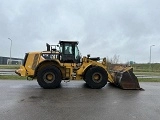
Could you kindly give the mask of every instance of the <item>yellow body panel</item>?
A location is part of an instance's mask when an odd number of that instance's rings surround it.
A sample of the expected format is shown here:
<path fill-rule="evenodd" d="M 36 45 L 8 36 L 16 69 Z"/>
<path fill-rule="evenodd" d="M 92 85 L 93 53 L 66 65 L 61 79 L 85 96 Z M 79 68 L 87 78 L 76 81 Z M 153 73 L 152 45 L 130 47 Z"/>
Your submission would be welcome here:
<path fill-rule="evenodd" d="M 18 75 L 23 76 L 27 76 L 27 74 L 26 70 L 24 66 L 20 66 L 20 68 L 19 69 L 15 71 Z"/>
<path fill-rule="evenodd" d="M 27 58 L 25 66 L 27 73 L 28 76 L 33 76 L 34 74 L 35 69 L 38 63 L 39 63 L 39 59 L 40 53 L 38 52 L 32 52 L 34 53 L 29 53 L 28 58 Z"/>
<path fill-rule="evenodd" d="M 107 68 L 106 69 L 106 64 L 103 64 L 99 62 L 88 59 L 90 58 L 84 57 L 83 57 L 82 61 L 82 65 L 80 67 L 77 71 L 77 73 L 76 71 L 77 75 L 76 79 L 82 79 L 84 71 L 90 66 L 99 66 L 105 69 L 106 70 Z M 108 71 L 106 71 L 106 72 L 107 72 Z"/>

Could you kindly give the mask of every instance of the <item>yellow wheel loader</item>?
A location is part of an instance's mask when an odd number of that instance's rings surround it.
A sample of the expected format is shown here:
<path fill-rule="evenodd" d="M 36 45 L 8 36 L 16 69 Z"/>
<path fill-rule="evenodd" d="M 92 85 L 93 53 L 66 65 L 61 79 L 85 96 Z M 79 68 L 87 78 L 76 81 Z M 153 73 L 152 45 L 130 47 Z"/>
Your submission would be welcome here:
<path fill-rule="evenodd" d="M 82 58 L 79 51 L 78 46 L 78 41 L 59 41 L 59 45 L 52 45 L 46 44 L 47 48 L 47 50 L 46 51 L 38 52 L 32 52 L 26 53 L 23 64 L 19 69 L 15 71 L 18 75 L 22 76 L 26 76 L 31 78 L 34 79 L 36 78 L 38 83 L 42 88 L 47 89 L 51 89 L 59 87 L 60 84 L 62 80 L 81 80 L 83 79 L 89 87 L 95 89 L 99 89 L 105 86 L 108 82 L 123 89 L 140 89 L 139 83 L 137 77 L 134 75 L 132 67 L 127 67 L 117 66 L 112 69 L 108 69 L 107 63 L 106 62 L 106 58 L 100 59 L 99 57 L 91 58 L 90 55 L 85 56 Z"/>

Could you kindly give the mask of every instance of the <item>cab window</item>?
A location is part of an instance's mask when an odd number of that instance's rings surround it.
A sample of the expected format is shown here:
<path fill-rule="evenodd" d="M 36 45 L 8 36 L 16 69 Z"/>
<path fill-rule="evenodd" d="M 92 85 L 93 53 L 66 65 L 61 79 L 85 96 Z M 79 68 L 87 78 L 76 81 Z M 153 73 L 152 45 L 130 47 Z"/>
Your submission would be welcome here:
<path fill-rule="evenodd" d="M 70 44 L 65 44 L 65 49 L 64 54 L 72 54 L 72 45 Z"/>

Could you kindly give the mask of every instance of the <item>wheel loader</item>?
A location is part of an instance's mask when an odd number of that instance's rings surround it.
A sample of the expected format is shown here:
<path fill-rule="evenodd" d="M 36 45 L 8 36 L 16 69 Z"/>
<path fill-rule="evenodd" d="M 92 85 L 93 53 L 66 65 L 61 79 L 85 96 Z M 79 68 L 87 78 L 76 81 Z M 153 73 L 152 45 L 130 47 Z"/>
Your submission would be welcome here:
<path fill-rule="evenodd" d="M 140 89 L 139 83 L 137 77 L 134 75 L 132 67 L 116 66 L 112 69 L 108 69 L 106 58 L 100 59 L 100 57 L 90 57 L 90 55 L 89 55 L 82 57 L 79 51 L 78 46 L 78 41 L 59 41 L 59 45 L 50 45 L 46 42 L 47 50 L 39 52 L 30 52 L 25 54 L 25 56 L 23 64 L 19 69 L 15 71 L 15 73 L 21 76 L 25 76 L 28 78 L 37 79 L 38 84 L 43 88 L 46 89 L 52 89 L 56 88 L 60 86 L 62 80 L 84 80 L 89 87 L 95 89 L 99 89 L 103 87 L 108 83 L 110 83 L 114 85 L 123 89 Z"/>

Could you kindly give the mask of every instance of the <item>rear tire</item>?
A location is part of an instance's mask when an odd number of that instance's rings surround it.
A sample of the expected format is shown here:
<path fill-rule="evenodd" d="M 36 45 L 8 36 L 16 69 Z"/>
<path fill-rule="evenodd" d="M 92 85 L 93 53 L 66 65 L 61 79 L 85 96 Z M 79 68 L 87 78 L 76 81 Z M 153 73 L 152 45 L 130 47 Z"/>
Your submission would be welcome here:
<path fill-rule="evenodd" d="M 106 71 L 101 67 L 93 67 L 89 69 L 88 70 L 86 73 L 85 78 L 86 84 L 90 87 L 94 89 L 99 89 L 103 87 L 107 84 L 108 76 Z"/>
<path fill-rule="evenodd" d="M 38 70 L 37 77 L 37 81 L 40 86 L 45 89 L 53 89 L 59 87 L 61 82 L 61 74 L 60 70 L 56 67 L 54 66 L 50 66 L 52 67 L 48 67 L 42 68 L 39 72 Z"/>

